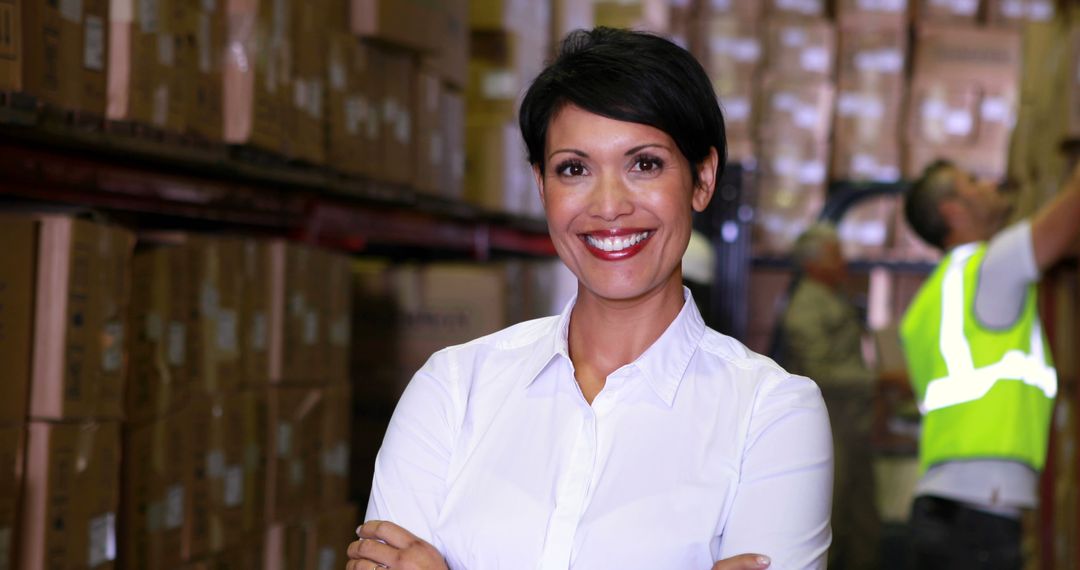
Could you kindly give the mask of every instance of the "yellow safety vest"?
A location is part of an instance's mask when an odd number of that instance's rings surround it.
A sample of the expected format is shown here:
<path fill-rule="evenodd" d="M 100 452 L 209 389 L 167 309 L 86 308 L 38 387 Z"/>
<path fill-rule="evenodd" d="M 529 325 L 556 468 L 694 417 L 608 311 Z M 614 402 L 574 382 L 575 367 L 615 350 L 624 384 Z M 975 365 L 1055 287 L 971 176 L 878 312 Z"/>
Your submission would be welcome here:
<path fill-rule="evenodd" d="M 902 321 L 900 331 L 910 378 L 923 415 L 919 454 L 922 471 L 935 464 L 949 460 L 986 458 L 1016 460 L 1039 470 L 1044 466 L 1053 402 L 1057 392 L 1057 377 L 1038 315 L 1036 286 L 1030 285 L 1020 317 L 1009 328 L 1000 330 L 986 327 L 975 318 L 974 302 L 980 267 L 986 251 L 985 242 L 960 245 L 944 259 L 917 294 Z"/>

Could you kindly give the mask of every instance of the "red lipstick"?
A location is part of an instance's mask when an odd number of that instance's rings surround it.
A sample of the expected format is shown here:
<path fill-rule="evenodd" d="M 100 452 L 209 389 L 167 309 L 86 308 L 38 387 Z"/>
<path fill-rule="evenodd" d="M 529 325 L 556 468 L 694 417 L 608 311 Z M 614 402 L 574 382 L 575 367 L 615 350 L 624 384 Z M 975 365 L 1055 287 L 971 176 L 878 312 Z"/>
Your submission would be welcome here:
<path fill-rule="evenodd" d="M 650 230 L 635 228 L 619 228 L 589 232 L 580 236 L 586 248 L 593 256 L 606 261 L 616 261 L 629 258 L 642 251 L 654 232 Z M 610 246 L 610 250 L 604 246 Z"/>

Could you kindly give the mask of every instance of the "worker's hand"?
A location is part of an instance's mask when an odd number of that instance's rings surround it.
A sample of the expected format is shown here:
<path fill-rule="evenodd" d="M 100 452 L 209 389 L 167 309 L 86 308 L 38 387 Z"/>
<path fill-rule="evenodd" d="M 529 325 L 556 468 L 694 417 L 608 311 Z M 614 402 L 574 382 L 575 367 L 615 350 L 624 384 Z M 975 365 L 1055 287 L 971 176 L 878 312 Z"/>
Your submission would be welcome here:
<path fill-rule="evenodd" d="M 448 570 L 448 566 L 440 553 L 431 545 L 420 539 L 405 529 L 391 522 L 371 520 L 366 522 L 357 529 L 358 540 L 350 544 L 347 551 L 348 559 L 346 570 L 378 570 L 384 568 L 392 568 L 396 570 Z"/>
<path fill-rule="evenodd" d="M 756 554 L 742 554 L 718 561 L 714 565 L 711 570 L 759 570 L 768 568 L 772 562 L 767 556 Z"/>

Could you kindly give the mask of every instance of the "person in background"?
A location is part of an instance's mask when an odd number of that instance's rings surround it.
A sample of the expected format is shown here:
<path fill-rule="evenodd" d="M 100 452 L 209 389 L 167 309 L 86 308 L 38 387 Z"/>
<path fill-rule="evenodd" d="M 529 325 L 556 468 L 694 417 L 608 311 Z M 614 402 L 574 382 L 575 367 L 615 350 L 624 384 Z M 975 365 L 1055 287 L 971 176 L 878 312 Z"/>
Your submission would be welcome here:
<path fill-rule="evenodd" d="M 904 205 L 907 222 L 921 238 L 946 255 L 915 296 L 901 323 L 900 332 L 912 386 L 923 417 L 919 453 L 921 474 L 910 520 L 913 568 L 932 570 L 950 568 L 1018 569 L 1022 566 L 1020 517 L 1023 510 L 1036 507 L 1038 478 L 1045 461 L 1052 409 L 1057 389 L 1056 374 L 1038 313 L 1036 284 L 1042 272 L 1068 254 L 1080 233 L 1080 171 L 1073 171 L 1057 197 L 1032 216 L 1004 229 L 1012 204 L 992 182 L 980 180 L 949 161 L 938 161 L 928 167 L 906 196 Z"/>
<path fill-rule="evenodd" d="M 864 329 L 857 310 L 844 294 L 848 274 L 836 230 L 830 223 L 818 222 L 799 235 L 791 254 L 802 274 L 781 317 L 782 363 L 789 372 L 813 378 L 821 389 L 830 415 L 834 445 L 834 462 L 833 541 L 829 556 L 829 569 L 873 569 L 879 567 L 880 521 L 876 508 L 871 433 L 873 421 L 875 377 L 864 361 L 861 344 Z"/>
<path fill-rule="evenodd" d="M 832 450 L 827 414 L 818 387 L 707 327 L 682 281 L 681 260 L 690 239 L 693 212 L 706 209 L 727 156 L 723 120 L 711 81 L 691 53 L 656 35 L 600 27 L 568 35 L 556 60 L 535 79 L 521 104 L 520 124 L 556 252 L 578 279 L 577 295 L 558 316 L 529 321 L 434 354 L 411 381 L 396 408 L 378 456 L 366 520 L 348 551 L 350 569 L 535 569 L 710 570 L 775 567 L 786 569 L 824 569 L 830 537 Z"/>

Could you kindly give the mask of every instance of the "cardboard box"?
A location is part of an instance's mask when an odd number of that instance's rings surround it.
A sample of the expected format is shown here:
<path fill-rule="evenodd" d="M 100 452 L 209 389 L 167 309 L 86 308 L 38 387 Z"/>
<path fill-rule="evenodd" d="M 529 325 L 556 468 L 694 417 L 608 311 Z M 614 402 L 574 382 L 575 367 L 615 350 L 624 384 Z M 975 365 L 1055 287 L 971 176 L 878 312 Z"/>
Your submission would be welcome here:
<path fill-rule="evenodd" d="M 758 79 L 762 57 L 762 47 L 757 22 L 745 23 L 735 17 L 712 17 L 706 22 L 705 47 L 705 64 L 720 102 L 724 114 L 726 133 L 728 141 L 728 160 L 732 162 L 745 162 L 755 158 L 755 132 L 758 98 Z"/>
<path fill-rule="evenodd" d="M 37 229 L 35 221 L 30 217 L 0 216 L 0 243 L 6 244 L 0 251 L 0 362 L 4 362 L 4 370 L 0 377 L 0 425 L 21 424 L 26 418 L 31 375 L 33 327 Z"/>
<path fill-rule="evenodd" d="M 19 569 L 42 570 L 46 568 L 83 568 L 95 570 L 113 568 L 117 559 L 116 528 L 120 489 L 120 435 L 118 423 L 64 423 L 30 422 L 27 427 L 26 480 L 34 483 L 24 486 L 23 503 L 19 542 Z"/>
<path fill-rule="evenodd" d="M 836 30 L 833 24 L 824 20 L 791 21 L 771 20 L 765 25 L 765 38 L 764 65 L 767 73 L 792 81 L 825 81 L 833 78 L 836 55 Z"/>
<path fill-rule="evenodd" d="M 349 483 L 350 449 L 352 418 L 352 390 L 349 384 L 340 384 L 326 388 L 324 393 L 323 420 L 321 439 L 320 462 L 320 482 L 318 486 L 319 501 L 322 506 L 331 507 L 347 502 L 349 496 Z"/>
<path fill-rule="evenodd" d="M 901 172 L 901 156 L 900 152 L 901 122 L 906 84 L 906 56 L 907 28 L 888 24 L 853 25 L 849 23 L 842 27 L 839 63 L 838 91 L 833 136 L 832 178 L 843 180 L 863 180 L 889 182 L 899 179 Z"/>
<path fill-rule="evenodd" d="M 706 16 L 730 18 L 745 24 L 754 25 L 761 21 L 766 4 L 760 0 L 709 0 L 706 4 Z"/>
<path fill-rule="evenodd" d="M 76 38 L 74 66 L 71 68 L 78 78 L 71 108 L 98 116 L 104 116 L 107 102 L 107 70 L 110 0 L 84 0 L 81 4 L 82 14 L 65 21 L 71 31 L 69 37 Z M 74 6 L 78 3 L 61 3 L 63 15 L 65 11 L 64 6 Z M 77 16 L 74 12 L 70 16 Z"/>
<path fill-rule="evenodd" d="M 325 404 L 323 389 L 274 387 L 269 389 L 269 431 L 266 506 L 267 521 L 282 522 L 293 520 L 309 509 L 319 497 L 318 485 L 321 480 L 320 468 Z"/>
<path fill-rule="evenodd" d="M 466 123 L 466 133 L 465 200 L 487 211 L 523 214 L 529 212 L 530 194 L 537 194 L 531 168 L 527 162 L 527 155 L 517 124 L 512 122 L 493 125 Z"/>
<path fill-rule="evenodd" d="M 862 23 L 874 25 L 884 25 L 907 26 L 910 20 L 910 5 L 915 1 L 903 0 L 837 0 L 835 7 L 836 19 L 842 27 Z"/>
<path fill-rule="evenodd" d="M 752 246 L 758 254 L 787 254 L 798 235 L 815 220 L 824 204 L 826 190 L 829 149 L 828 142 L 804 135 L 792 135 L 787 138 L 761 142 L 761 176 L 758 182 Z"/>
<path fill-rule="evenodd" d="M 19 515 L 18 509 L 23 490 L 24 448 L 26 432 L 22 425 L 15 426 L 0 426 L 0 569 L 9 570 L 17 568 L 15 547 L 18 543 Z"/>
<path fill-rule="evenodd" d="M 268 244 L 268 279 L 270 299 L 269 321 L 269 358 L 268 371 L 270 383 L 280 385 L 321 385 L 327 381 L 331 364 L 327 360 L 326 348 L 331 334 L 338 337 L 335 341 L 340 352 L 342 342 L 348 342 L 348 332 L 334 329 L 342 327 L 340 319 L 328 322 L 326 299 L 329 272 L 326 253 L 276 239 Z"/>
<path fill-rule="evenodd" d="M 469 37 L 469 21 L 470 9 L 468 0 L 446 0 L 442 6 L 442 13 L 438 21 L 440 36 L 440 45 L 434 56 L 434 70 L 439 73 L 443 82 L 458 89 L 462 89 L 466 86 L 468 79 Z"/>
<path fill-rule="evenodd" d="M 178 132 L 184 129 L 188 113 L 186 108 L 190 78 L 187 74 L 191 46 L 186 24 L 188 20 L 177 1 L 149 2 L 137 2 L 133 0 L 117 0 L 112 3 L 109 25 L 109 44 L 108 87 L 106 114 L 109 119 L 138 122 Z"/>
<path fill-rule="evenodd" d="M 312 521 L 308 538 L 309 543 L 306 568 L 317 570 L 340 568 L 347 562 L 346 546 L 355 539 L 355 528 L 362 522 L 356 506 L 342 502 L 332 508 L 322 512 Z"/>
<path fill-rule="evenodd" d="M 905 174 L 912 175 L 937 158 L 948 157 L 984 175 L 999 176 L 1004 175 L 1010 135 L 1016 118 L 1021 51 L 1020 37 L 1015 31 L 922 25 L 917 30 L 914 76 L 908 101 L 906 143 Z"/>
<path fill-rule="evenodd" d="M 226 43 L 223 82 L 224 141 L 231 144 L 252 145 L 271 152 L 282 152 L 285 134 L 282 127 L 290 121 L 285 116 L 291 109 L 292 70 L 288 28 L 284 23 L 291 21 L 290 2 L 263 0 L 226 0 L 227 19 Z"/>
<path fill-rule="evenodd" d="M 41 216 L 38 238 L 39 251 L 36 284 L 34 347 L 30 415 L 34 419 L 52 420 L 121 419 L 124 407 L 124 383 L 126 372 L 126 347 L 125 336 L 130 285 L 130 266 L 133 238 L 129 232 L 118 228 L 63 216 Z"/>
<path fill-rule="evenodd" d="M 190 323 L 190 348 L 188 361 L 192 392 L 210 395 L 226 393 L 236 390 L 245 383 L 241 358 L 241 313 L 246 292 L 242 271 L 236 270 L 243 267 L 244 241 L 238 238 L 218 238 L 192 237 L 187 248 L 192 282 L 189 291 Z"/>
<path fill-rule="evenodd" d="M 322 281 L 325 287 L 325 315 L 323 319 L 324 332 L 321 336 L 324 340 L 325 379 L 327 383 L 348 385 L 352 380 L 350 375 L 349 354 L 352 348 L 352 323 L 351 260 L 348 256 L 327 253 L 326 274 Z"/>
<path fill-rule="evenodd" d="M 210 411 L 209 437 L 205 450 L 205 464 L 209 493 L 209 551 L 220 552 L 241 542 L 246 535 L 245 522 L 246 477 L 245 446 L 245 399 L 249 396 L 241 392 L 229 395 L 212 397 L 209 401 Z"/>
<path fill-rule="evenodd" d="M 845 260 L 872 260 L 881 259 L 887 255 L 890 244 L 891 227 L 895 218 L 895 211 L 899 202 L 896 196 L 880 196 L 872 199 L 862 200 L 847 211 L 837 227 L 837 232 Z"/>
<path fill-rule="evenodd" d="M 136 252 L 132 262 L 132 279 L 137 286 L 132 288 L 128 339 L 129 369 L 126 391 L 125 417 L 131 422 L 143 422 L 165 415 L 183 405 L 188 397 L 191 379 L 188 374 L 189 339 L 190 295 L 189 253 L 182 247 L 160 247 Z"/>
<path fill-rule="evenodd" d="M 603 26 L 641 30 L 664 35 L 670 31 L 671 21 L 671 3 L 667 0 L 643 0 L 631 3 L 618 1 L 598 0 L 594 2 L 594 18 L 596 26 Z"/>
<path fill-rule="evenodd" d="M 24 59 L 22 1 L 18 0 L 4 0 L 0 5 L 0 91 L 19 91 L 23 85 L 23 71 Z"/>
<path fill-rule="evenodd" d="M 443 139 L 443 146 L 445 154 L 445 170 L 438 178 L 440 182 L 439 192 L 443 197 L 454 200 L 463 200 L 465 181 L 466 147 L 465 117 L 466 109 L 465 99 L 461 93 L 444 89 L 441 95 L 439 129 Z"/>
<path fill-rule="evenodd" d="M 291 60 L 293 67 L 289 99 L 291 109 L 284 115 L 287 119 L 286 135 L 283 139 L 285 155 L 314 164 L 323 164 L 326 160 L 326 116 L 324 112 L 327 68 L 326 53 L 328 45 L 326 32 L 327 22 L 326 2 L 313 2 L 306 0 L 291 0 L 290 34 Z"/>
<path fill-rule="evenodd" d="M 244 457 L 244 509 L 243 530 L 250 541 L 253 536 L 260 536 L 266 522 L 268 462 L 269 423 L 268 396 L 266 389 L 245 391 L 242 398 Z M 262 549 L 254 549 L 261 553 Z"/>
<path fill-rule="evenodd" d="M 189 131 L 211 141 L 222 140 L 224 125 L 224 91 L 223 82 L 227 40 L 228 25 L 224 2 L 199 2 L 195 5 L 185 4 L 187 20 L 183 28 L 192 35 L 193 48 L 188 60 L 188 116 L 184 121 Z"/>
<path fill-rule="evenodd" d="M 1020 29 L 1028 22 L 1049 22 L 1054 20 L 1056 11 L 1054 0 L 986 0 L 986 19 L 989 25 L 993 26 Z"/>
<path fill-rule="evenodd" d="M 785 19 L 790 20 L 816 20 L 827 16 L 827 9 L 826 0 L 766 0 L 766 17 L 771 20 Z"/>
<path fill-rule="evenodd" d="M 928 22 L 958 24 L 975 24 L 980 12 L 982 0 L 916 0 L 914 6 L 916 19 L 920 22 Z"/>
<path fill-rule="evenodd" d="M 306 568 L 309 550 L 309 534 L 312 530 L 310 523 L 306 521 L 296 520 L 275 523 L 270 525 L 266 530 L 265 537 L 264 570 L 287 570 L 295 568 Z"/>
<path fill-rule="evenodd" d="M 440 129 L 441 107 L 443 101 L 442 92 L 443 88 L 438 75 L 431 67 L 419 66 L 415 80 L 417 92 L 414 101 L 415 132 L 417 137 L 416 155 L 413 161 L 414 168 L 412 186 L 422 193 L 436 195 L 440 193 L 441 177 L 445 176 L 447 155 L 444 138 Z"/>
<path fill-rule="evenodd" d="M 334 169 L 347 173 L 362 176 L 369 176 L 379 168 L 378 151 L 381 146 L 382 134 L 382 123 L 379 118 L 377 101 L 382 100 L 380 76 L 376 76 L 372 50 L 368 45 L 348 34 L 333 34 L 329 39 L 328 64 L 328 154 L 327 161 Z"/>
<path fill-rule="evenodd" d="M 353 34 L 397 46 L 422 52 L 433 52 L 439 48 L 442 34 L 437 23 L 439 19 L 441 8 L 434 3 L 418 0 L 350 0 L 350 27 Z"/>
<path fill-rule="evenodd" d="M 835 94 L 835 87 L 829 82 L 790 81 L 785 78 L 767 77 L 762 85 L 758 134 L 759 140 L 764 142 L 787 139 L 811 139 L 817 141 L 827 141 L 831 132 Z M 769 160 L 762 147 L 760 151 L 763 160 Z"/>
<path fill-rule="evenodd" d="M 129 424 L 124 428 L 124 452 L 120 528 L 120 552 L 127 566 L 135 568 L 177 568 L 183 560 L 182 546 L 196 515 L 187 497 L 193 490 L 194 470 L 203 467 L 190 464 L 192 440 L 186 411 L 178 411 L 141 425 Z"/>
<path fill-rule="evenodd" d="M 379 167 L 371 174 L 379 180 L 395 184 L 407 185 L 413 181 L 414 159 L 418 143 L 414 116 L 416 91 L 416 62 L 413 56 L 407 52 L 379 47 L 380 75 L 383 81 L 382 99 L 377 102 L 379 119 L 383 122 L 381 132 L 386 133 L 381 143 Z"/>
<path fill-rule="evenodd" d="M 269 382 L 270 318 L 270 284 L 267 278 L 269 274 L 269 243 L 264 240 L 245 238 L 241 242 L 243 295 L 240 305 L 240 322 L 241 366 L 242 370 L 240 387 L 244 389 L 258 389 L 266 386 Z"/>

